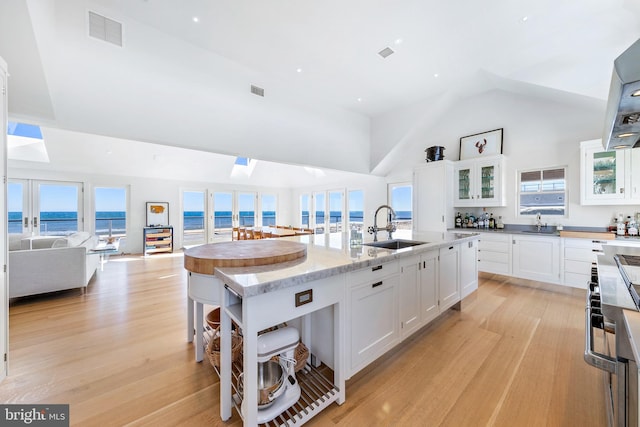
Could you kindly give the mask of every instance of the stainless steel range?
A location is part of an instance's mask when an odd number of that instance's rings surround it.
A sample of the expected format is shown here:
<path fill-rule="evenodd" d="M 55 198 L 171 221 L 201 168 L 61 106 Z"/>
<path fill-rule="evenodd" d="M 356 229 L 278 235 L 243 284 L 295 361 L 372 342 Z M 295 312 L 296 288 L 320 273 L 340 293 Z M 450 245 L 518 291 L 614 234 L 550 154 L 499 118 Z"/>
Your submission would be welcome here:
<path fill-rule="evenodd" d="M 640 307 L 640 248 L 608 245 L 604 249 L 604 255 L 599 256 L 597 264 L 593 266 L 591 279 L 587 293 L 586 314 L 586 334 L 584 359 L 587 363 L 604 371 L 606 387 L 605 394 L 608 410 L 609 425 L 620 426 L 638 426 L 638 372 L 633 339 L 629 322 L 633 322 Z M 594 338 L 596 334 L 602 338 L 602 344 L 597 352 L 594 348 Z"/>

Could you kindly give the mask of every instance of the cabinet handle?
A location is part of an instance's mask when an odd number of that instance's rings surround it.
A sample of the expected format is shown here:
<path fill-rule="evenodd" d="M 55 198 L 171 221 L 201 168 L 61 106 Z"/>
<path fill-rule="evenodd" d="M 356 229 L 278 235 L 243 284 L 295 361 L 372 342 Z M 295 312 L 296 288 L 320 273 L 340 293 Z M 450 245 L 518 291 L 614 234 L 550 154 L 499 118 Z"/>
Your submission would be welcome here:
<path fill-rule="evenodd" d="M 382 285 L 383 283 L 383 281 L 380 281 L 372 284 L 372 288 L 374 288 Z"/>
<path fill-rule="evenodd" d="M 24 228 L 27 228 L 28 226 L 29 221 L 28 217 L 24 217 Z"/>
<path fill-rule="evenodd" d="M 592 240 L 592 243 L 597 244 L 604 244 L 608 243 L 606 241 Z"/>
<path fill-rule="evenodd" d="M 454 246 L 452 246 L 448 248 L 450 249 L 448 250 L 452 250 L 454 247 Z"/>
<path fill-rule="evenodd" d="M 624 188 L 621 187 L 619 190 L 619 191 L 622 195 L 624 192 Z"/>
<path fill-rule="evenodd" d="M 36 228 L 38 227 L 38 217 L 34 217 L 33 220 L 33 227 Z"/>
<path fill-rule="evenodd" d="M 380 266 L 372 267 L 372 272 L 375 271 L 381 270 L 383 267 L 382 265 L 378 265 Z"/>

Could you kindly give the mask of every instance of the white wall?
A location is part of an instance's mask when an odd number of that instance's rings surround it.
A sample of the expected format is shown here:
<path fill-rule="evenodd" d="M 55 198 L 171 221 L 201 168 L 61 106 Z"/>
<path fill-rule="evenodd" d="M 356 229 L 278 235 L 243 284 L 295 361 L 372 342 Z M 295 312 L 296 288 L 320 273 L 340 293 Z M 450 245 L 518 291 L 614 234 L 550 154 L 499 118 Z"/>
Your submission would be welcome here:
<path fill-rule="evenodd" d="M 570 96 L 554 100 L 541 96 L 522 95 L 501 90 L 493 90 L 459 101 L 455 110 L 442 115 L 436 123 L 409 137 L 404 155 L 395 165 L 387 177 L 388 182 L 410 180 L 412 167 L 425 163 L 425 148 L 436 145 L 445 146 L 445 158 L 456 161 L 459 157 L 459 137 L 504 127 L 503 152 L 507 157 L 506 181 L 507 207 L 489 209 L 495 216 L 501 215 L 506 223 L 519 224 L 529 224 L 533 221 L 528 218 L 517 218 L 516 182 L 518 170 L 556 166 L 568 166 L 568 196 L 569 204 L 568 217 L 560 220 L 563 225 L 603 227 L 607 226 L 616 212 L 630 213 L 640 211 L 640 206 L 617 207 L 613 206 L 580 206 L 580 166 L 579 145 L 580 141 L 600 138 L 604 122 L 604 103 L 585 98 Z M 557 221 L 548 219 L 550 225 Z M 413 128 L 420 126 L 414 123 Z"/>

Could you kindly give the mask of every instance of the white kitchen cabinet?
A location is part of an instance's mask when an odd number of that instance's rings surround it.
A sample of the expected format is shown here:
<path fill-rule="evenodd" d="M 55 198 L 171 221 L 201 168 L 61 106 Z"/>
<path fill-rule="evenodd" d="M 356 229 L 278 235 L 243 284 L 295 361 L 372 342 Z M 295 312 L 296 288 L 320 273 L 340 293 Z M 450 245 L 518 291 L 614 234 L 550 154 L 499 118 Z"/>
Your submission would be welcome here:
<path fill-rule="evenodd" d="M 446 246 L 439 249 L 438 274 L 439 296 L 439 311 L 441 312 L 452 306 L 460 300 L 460 244 Z"/>
<path fill-rule="evenodd" d="M 598 254 L 603 254 L 603 247 L 607 242 L 604 240 L 596 240 L 580 238 L 562 238 L 561 242 L 563 267 L 562 269 L 563 275 L 562 284 L 573 287 L 587 289 L 587 284 L 591 277 L 591 263 L 596 262 Z"/>
<path fill-rule="evenodd" d="M 560 237 L 536 236 L 527 236 L 515 234 L 512 237 L 512 275 L 516 277 L 542 281 L 552 283 L 560 283 Z"/>
<path fill-rule="evenodd" d="M 478 244 L 478 270 L 483 272 L 506 275 L 511 275 L 511 255 L 512 242 L 511 235 L 507 233 L 497 232 L 486 232 L 481 234 Z"/>
<path fill-rule="evenodd" d="M 349 377 L 354 374 L 398 343 L 400 338 L 399 313 L 399 285 L 398 262 L 392 262 L 350 273 L 346 276 L 349 281 L 349 295 L 347 321 L 349 326 L 347 341 L 348 355 L 347 368 Z M 354 279 L 364 279 L 355 283 Z"/>
<path fill-rule="evenodd" d="M 465 160 L 457 162 L 454 167 L 454 178 L 453 187 L 454 198 L 453 205 L 456 207 L 486 207 L 505 206 L 506 200 L 504 194 L 505 182 L 504 184 L 505 159 L 503 155 L 494 156 Z"/>
<path fill-rule="evenodd" d="M 474 292 L 478 287 L 478 255 L 477 250 L 478 244 L 476 240 L 460 243 L 460 297 L 462 299 Z"/>
<path fill-rule="evenodd" d="M 399 285 L 399 305 L 400 327 L 401 337 L 404 338 L 408 336 L 421 326 L 421 311 L 420 302 L 421 288 L 419 269 L 421 261 L 420 255 L 415 257 L 404 258 L 400 260 L 400 265 L 401 279 Z"/>
<path fill-rule="evenodd" d="M 429 252 L 422 254 L 420 258 L 419 272 L 420 292 L 420 302 L 421 316 L 423 324 L 428 323 L 439 315 L 438 296 L 439 287 L 438 282 L 439 277 L 438 272 L 438 262 L 439 250 L 434 250 Z"/>
<path fill-rule="evenodd" d="M 617 205 L 636 204 L 640 203 L 640 149 L 626 149 L 606 151 L 604 150 L 600 139 L 581 142 L 581 205 Z"/>
<path fill-rule="evenodd" d="M 414 198 L 413 196 L 414 210 L 413 231 L 444 231 L 454 227 L 454 216 L 452 195 L 453 177 L 453 162 L 446 160 L 431 162 L 414 169 L 413 182 Z"/>

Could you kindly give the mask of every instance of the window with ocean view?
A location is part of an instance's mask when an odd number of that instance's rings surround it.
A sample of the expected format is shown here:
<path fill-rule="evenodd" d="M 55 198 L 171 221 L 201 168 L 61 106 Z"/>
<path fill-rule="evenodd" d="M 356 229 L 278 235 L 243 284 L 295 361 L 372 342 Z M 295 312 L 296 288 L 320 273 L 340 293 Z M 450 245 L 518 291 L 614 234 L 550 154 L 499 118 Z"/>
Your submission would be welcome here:
<path fill-rule="evenodd" d="M 278 223 L 276 221 L 277 199 L 276 195 L 270 194 L 261 194 L 261 204 L 262 226 L 274 226 Z"/>
<path fill-rule="evenodd" d="M 126 236 L 126 188 L 118 188 L 96 187 L 94 196 L 95 208 L 95 234 L 99 236 L 112 236 L 121 238 Z"/>
<path fill-rule="evenodd" d="M 348 192 L 348 225 L 349 229 L 355 227 L 360 230 L 362 230 L 363 226 L 364 196 L 364 192 L 361 190 L 353 190 Z"/>
<path fill-rule="evenodd" d="M 183 191 L 183 246 L 202 244 L 206 242 L 206 223 L 205 221 L 206 191 Z"/>
<path fill-rule="evenodd" d="M 397 184 L 389 184 L 389 203 L 396 213 L 397 229 L 406 229 L 410 230 L 412 227 L 412 185 L 409 183 L 401 183 Z M 377 221 L 383 221 L 382 217 Z"/>
<path fill-rule="evenodd" d="M 301 227 L 306 228 L 310 228 L 310 199 L 309 194 L 302 194 L 300 197 L 300 215 Z"/>

